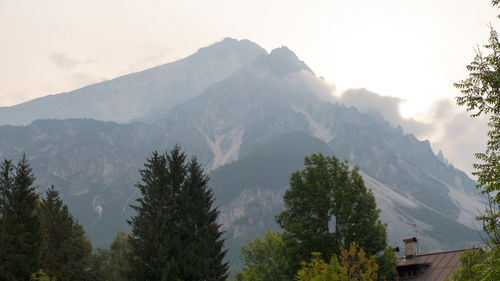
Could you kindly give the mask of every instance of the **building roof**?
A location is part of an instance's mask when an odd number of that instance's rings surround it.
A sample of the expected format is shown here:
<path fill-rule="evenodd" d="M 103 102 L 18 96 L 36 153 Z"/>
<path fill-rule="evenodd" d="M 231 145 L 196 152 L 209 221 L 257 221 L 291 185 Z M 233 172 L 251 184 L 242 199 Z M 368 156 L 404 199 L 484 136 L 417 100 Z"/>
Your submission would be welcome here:
<path fill-rule="evenodd" d="M 463 250 L 458 250 L 425 254 L 415 256 L 411 259 L 407 259 L 404 257 L 398 259 L 397 268 L 400 273 L 407 270 L 415 270 L 419 271 L 418 274 L 409 276 L 405 278 L 400 278 L 400 280 L 417 280 L 438 281 L 445 280 L 453 275 L 454 271 L 461 268 L 460 258 L 467 249 L 461 249 Z"/>

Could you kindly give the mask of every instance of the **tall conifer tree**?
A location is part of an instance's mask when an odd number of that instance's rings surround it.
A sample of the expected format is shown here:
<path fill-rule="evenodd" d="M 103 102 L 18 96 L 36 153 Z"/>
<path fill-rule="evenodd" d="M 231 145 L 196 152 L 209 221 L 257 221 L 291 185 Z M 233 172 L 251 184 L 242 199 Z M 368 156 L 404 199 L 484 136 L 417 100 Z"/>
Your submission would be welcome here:
<path fill-rule="evenodd" d="M 224 241 L 221 237 L 223 233 L 219 230 L 220 226 L 217 222 L 218 210 L 212 207 L 214 200 L 212 191 L 208 186 L 208 178 L 203 172 L 202 168 L 194 157 L 187 166 L 187 175 L 181 195 L 181 208 L 184 215 L 184 220 L 182 224 L 184 228 L 184 237 L 182 240 L 194 242 L 187 244 L 188 248 L 184 251 L 183 276 L 182 280 L 226 280 L 228 265 L 224 261 L 226 251 L 222 249 Z"/>
<path fill-rule="evenodd" d="M 143 195 L 132 207 L 137 211 L 137 215 L 131 218 L 132 233 L 130 241 L 133 253 L 132 268 L 130 276 L 132 280 L 225 280 L 227 276 L 227 264 L 223 262 L 224 256 L 222 234 L 216 221 L 218 211 L 212 207 L 213 197 L 211 191 L 207 185 L 208 179 L 195 159 L 186 165 L 186 155 L 181 152 L 179 147 L 175 147 L 168 154 L 160 155 L 155 151 L 145 164 L 145 169 L 140 170 L 142 182 L 137 185 Z"/>
<path fill-rule="evenodd" d="M 144 164 L 145 168 L 140 171 L 142 183 L 137 184 L 137 188 L 141 191 L 142 197 L 137 199 L 137 205 L 130 206 L 137 211 L 137 215 L 131 218 L 129 223 L 132 227 L 131 243 L 134 254 L 130 276 L 132 280 L 162 280 L 161 276 L 168 272 L 174 267 L 171 260 L 167 259 L 169 254 L 164 244 L 170 240 L 171 230 L 170 219 L 168 215 L 171 211 L 172 202 L 171 190 L 170 186 L 167 182 L 168 173 L 165 156 L 154 152 L 152 157 Z"/>
<path fill-rule="evenodd" d="M 12 178 L 13 168 L 11 160 L 4 160 L 4 162 L 0 164 L 0 168 L 1 172 L 0 177 L 0 280 L 6 280 L 9 273 L 7 270 L 6 266 L 8 263 L 7 259 L 8 255 L 9 248 L 7 246 L 8 241 L 7 236 L 8 234 L 6 230 L 6 220 L 5 213 L 7 212 L 8 204 L 9 193 L 10 193 L 13 185 Z"/>
<path fill-rule="evenodd" d="M 46 192 L 46 197 L 42 199 L 41 208 L 41 225 L 43 233 L 42 254 L 42 269 L 50 276 L 54 277 L 58 280 L 88 280 L 87 271 L 91 254 L 92 247 L 90 242 L 85 235 L 85 232 L 82 225 L 77 222 L 70 213 L 67 204 L 66 206 L 60 198 L 59 193 L 53 186 Z"/>
<path fill-rule="evenodd" d="M 40 267 L 40 247 L 42 239 L 39 220 L 39 198 L 33 185 L 34 181 L 34 176 L 25 155 L 16 166 L 12 166 L 11 162 L 6 160 L 1 164 L 1 176 L 0 185 L 1 195 L 0 208 L 1 212 L 0 229 L 0 280 L 29 280 L 31 274 L 37 272 Z"/>

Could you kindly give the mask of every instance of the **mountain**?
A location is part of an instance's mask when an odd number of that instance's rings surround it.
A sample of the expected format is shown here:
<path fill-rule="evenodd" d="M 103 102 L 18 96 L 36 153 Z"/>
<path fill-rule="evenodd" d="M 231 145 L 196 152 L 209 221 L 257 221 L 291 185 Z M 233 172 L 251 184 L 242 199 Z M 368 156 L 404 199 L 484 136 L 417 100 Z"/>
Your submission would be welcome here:
<path fill-rule="evenodd" d="M 330 89 L 314 76 L 312 72 L 287 48 L 281 48 L 273 51 L 268 56 L 260 56 L 252 63 L 240 69 L 227 78 L 210 86 L 201 94 L 172 109 L 170 113 L 162 120 L 155 123 L 157 130 L 165 132 L 164 141 L 181 143 L 196 148 L 195 152 L 204 160 L 209 161 L 207 168 L 212 170 L 222 165 L 238 159 L 239 150 L 243 141 L 256 141 L 271 134 L 298 129 L 306 129 L 306 123 L 301 116 L 296 113 L 294 108 L 300 105 L 318 104 L 329 99 Z"/>
<path fill-rule="evenodd" d="M 213 45 L 203 48 L 194 54 L 184 59 L 152 68 L 81 88 L 70 92 L 47 96 L 14 106 L 8 107 L 0 107 L 0 125 L 24 125 L 38 119 L 90 118 L 100 120 L 121 122 L 122 123 L 136 120 L 155 121 L 159 116 L 163 116 L 172 107 L 188 99 L 201 93 L 206 87 L 231 75 L 234 71 L 256 59 L 259 55 L 266 54 L 265 50 L 256 44 L 247 40 L 238 40 L 227 38 L 222 41 Z"/>
<path fill-rule="evenodd" d="M 267 228 L 277 229 L 274 218 L 282 209 L 282 195 L 287 188 L 290 173 L 303 167 L 303 158 L 312 153 L 332 154 L 360 167 L 367 186 L 374 192 L 383 221 L 387 223 L 389 240 L 392 245 L 398 245 L 403 237 L 416 234 L 419 239 L 419 251 L 459 248 L 479 244 L 480 240 L 471 220 L 485 203 L 474 188 L 475 182 L 433 152 L 428 141 L 421 141 L 397 127 L 393 127 L 378 113 L 361 113 L 356 109 L 332 101 L 329 88 L 289 48 L 281 47 L 268 54 L 262 53 L 223 78 L 208 85 L 201 91 L 160 111 L 143 115 L 149 122 L 131 122 L 124 124 L 87 119 L 37 120 L 26 126 L 0 125 L 0 158 L 18 158 L 25 152 L 31 161 L 41 191 L 54 183 L 75 215 L 85 227 L 95 246 L 109 245 L 117 229 L 128 229 L 126 221 L 133 213 L 129 205 L 139 194 L 134 186 L 139 179 L 138 171 L 153 150 L 164 151 L 178 144 L 191 155 L 195 155 L 210 175 L 217 205 L 221 211 L 220 220 L 226 232 L 230 261 L 236 265 L 240 245 L 250 237 L 263 234 Z M 243 53 L 241 44 L 234 44 L 229 53 Z M 172 72 L 177 73 L 175 63 L 171 63 Z"/>

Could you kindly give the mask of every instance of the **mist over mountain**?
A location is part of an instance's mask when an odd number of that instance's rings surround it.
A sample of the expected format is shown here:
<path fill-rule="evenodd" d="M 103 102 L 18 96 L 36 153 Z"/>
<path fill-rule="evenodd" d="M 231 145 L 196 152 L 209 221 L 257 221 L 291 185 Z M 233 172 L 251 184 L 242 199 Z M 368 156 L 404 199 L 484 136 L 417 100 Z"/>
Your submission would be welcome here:
<path fill-rule="evenodd" d="M 153 150 L 164 151 L 178 144 L 190 155 L 195 155 L 209 173 L 220 212 L 220 221 L 226 231 L 230 262 L 236 263 L 240 244 L 250 237 L 263 234 L 267 228 L 277 229 L 274 218 L 282 209 L 282 195 L 287 188 L 290 174 L 303 166 L 303 158 L 312 153 L 332 154 L 360 167 L 367 186 L 374 192 L 391 244 L 398 245 L 403 237 L 416 234 L 411 224 L 416 224 L 421 251 L 458 248 L 479 244 L 480 239 L 472 224 L 478 210 L 483 210 L 484 199 L 477 195 L 474 181 L 432 151 L 429 141 L 422 141 L 386 120 L 379 112 L 363 111 L 332 101 L 331 88 L 315 76 L 311 69 L 285 46 L 268 53 L 254 43 L 227 39 L 180 61 L 90 86 L 68 93 L 44 98 L 13 107 L 0 109 L 0 123 L 23 124 L 39 118 L 75 118 L 86 117 L 90 119 L 38 120 L 26 126 L 0 125 L 0 158 L 18 158 L 25 152 L 32 164 L 40 190 L 55 185 L 96 246 L 109 245 L 117 229 L 128 229 L 126 221 L 133 212 L 129 206 L 139 194 L 134 185 L 139 179 L 138 171 Z M 81 109 L 65 110 L 64 104 L 77 104 L 81 101 Z M 25 118 L 18 117 L 33 108 L 39 110 Z M 94 120 L 98 118 L 130 123 L 124 124 Z M 106 105 L 116 107 L 116 111 L 106 109 Z"/>
<path fill-rule="evenodd" d="M 394 126 L 401 126 L 405 132 L 411 132 L 419 139 L 431 139 L 433 151 L 439 154 L 441 150 L 451 162 L 469 175 L 472 175 L 473 170 L 472 163 L 476 163 L 475 152 L 486 150 L 488 123 L 487 118 L 470 118 L 469 113 L 461 110 L 450 99 L 442 99 L 435 102 L 430 106 L 427 113 L 422 116 L 417 120 L 411 117 L 406 118 L 401 115 L 400 107 L 404 100 L 400 98 L 381 95 L 366 89 L 350 89 L 337 96 L 335 100 L 347 106 L 352 106 L 356 108 L 361 112 L 381 115 Z"/>
<path fill-rule="evenodd" d="M 151 121 L 156 120 L 157 116 L 162 116 L 172 107 L 194 96 L 198 95 L 208 86 L 225 78 L 230 75 L 236 70 L 252 61 L 259 55 L 266 54 L 265 50 L 256 44 L 247 40 L 226 39 L 211 46 L 203 48 L 194 54 L 186 58 L 175 62 L 162 65 L 139 72 L 126 75 L 107 81 L 91 85 L 66 93 L 51 95 L 10 107 L 0 107 L 0 125 L 21 125 L 28 124 L 37 119 L 89 118 L 99 120 L 120 122 L 122 123 L 140 119 Z"/>

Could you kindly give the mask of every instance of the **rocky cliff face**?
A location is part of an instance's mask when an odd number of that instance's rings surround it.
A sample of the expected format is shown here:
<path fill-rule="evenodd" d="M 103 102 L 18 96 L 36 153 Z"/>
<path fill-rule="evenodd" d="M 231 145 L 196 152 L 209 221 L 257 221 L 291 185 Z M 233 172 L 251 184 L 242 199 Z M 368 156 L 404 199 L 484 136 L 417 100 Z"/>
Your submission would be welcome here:
<path fill-rule="evenodd" d="M 287 188 L 290 174 L 302 167 L 303 158 L 312 153 L 332 154 L 360 167 L 367 186 L 373 190 L 384 221 L 388 226 L 390 244 L 398 245 L 402 237 L 417 234 L 421 242 L 418 248 L 422 251 L 465 247 L 479 242 L 479 237 L 472 225 L 472 219 L 485 203 L 476 193 L 471 179 L 432 152 L 428 141 L 421 141 L 397 127 L 393 127 L 378 114 L 365 114 L 331 101 L 328 87 L 285 46 L 267 55 L 258 45 L 245 41 L 226 40 L 181 61 L 85 88 L 74 92 L 18 106 L 20 113 L 32 106 L 41 110 L 42 101 L 52 105 L 50 99 L 56 99 L 54 107 L 66 101 L 86 97 L 86 102 L 91 103 L 93 95 L 100 95 L 97 89 L 114 85 L 132 85 L 129 92 L 151 98 L 150 105 L 142 107 L 132 101 L 117 104 L 116 112 L 108 112 L 109 120 L 130 121 L 135 118 L 151 121 L 123 124 L 86 119 L 40 120 L 25 126 L 0 126 L 0 158 L 18 158 L 25 152 L 31 161 L 41 191 L 53 184 L 57 187 L 75 215 L 85 227 L 95 246 L 104 246 L 110 243 L 117 229 L 128 229 L 126 221 L 133 213 L 129 206 L 139 195 L 134 185 L 139 179 L 138 171 L 153 150 L 164 151 L 178 143 L 189 154 L 196 156 L 210 174 L 212 186 L 221 212 L 220 219 L 228 238 L 229 258 L 236 263 L 240 245 L 250 237 L 263 234 L 267 228 L 277 229 L 274 218 L 282 209 L 282 195 Z M 97 98 L 90 108 L 114 102 L 126 93 L 116 91 L 103 102 Z M 17 124 L 28 122 L 39 115 L 18 119 L 9 109 L 0 109 Z M 70 112 L 55 110 L 53 115 L 43 117 L 72 117 Z M 183 79 L 192 74 L 198 79 Z M 94 118 L 108 119 L 97 113 Z M 77 110 L 74 117 L 82 117 Z"/>

